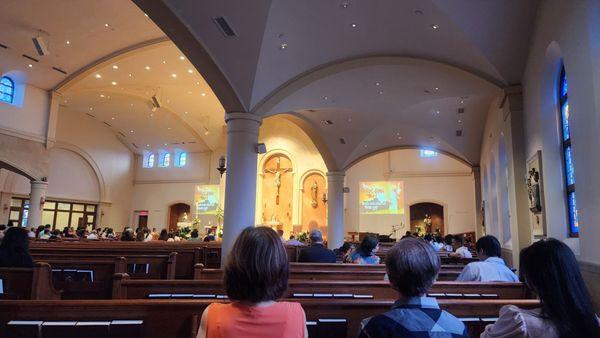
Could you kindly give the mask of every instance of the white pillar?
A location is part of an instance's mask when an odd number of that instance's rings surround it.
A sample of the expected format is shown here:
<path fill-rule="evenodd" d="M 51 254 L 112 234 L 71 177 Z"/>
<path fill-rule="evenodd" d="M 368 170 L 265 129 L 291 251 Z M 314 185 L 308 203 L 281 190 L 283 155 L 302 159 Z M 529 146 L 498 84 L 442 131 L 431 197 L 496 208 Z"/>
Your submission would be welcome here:
<path fill-rule="evenodd" d="M 345 232 L 344 217 L 344 195 L 343 197 L 344 180 L 345 172 L 328 172 L 327 175 L 328 186 L 327 195 L 327 204 L 328 212 L 327 216 L 328 224 L 328 248 L 333 249 L 338 248 L 343 244 Z"/>
<path fill-rule="evenodd" d="M 31 187 L 28 218 L 27 221 L 27 228 L 37 228 L 41 223 L 42 213 L 45 196 L 48 183 L 44 181 L 31 181 Z"/>
<path fill-rule="evenodd" d="M 227 151 L 225 195 L 222 252 L 221 263 L 223 264 L 235 240 L 244 228 L 255 225 L 255 213 L 257 166 L 257 160 L 256 145 L 258 141 L 259 128 L 261 124 L 261 117 L 250 113 L 235 112 L 226 114 L 225 119 L 227 126 Z"/>

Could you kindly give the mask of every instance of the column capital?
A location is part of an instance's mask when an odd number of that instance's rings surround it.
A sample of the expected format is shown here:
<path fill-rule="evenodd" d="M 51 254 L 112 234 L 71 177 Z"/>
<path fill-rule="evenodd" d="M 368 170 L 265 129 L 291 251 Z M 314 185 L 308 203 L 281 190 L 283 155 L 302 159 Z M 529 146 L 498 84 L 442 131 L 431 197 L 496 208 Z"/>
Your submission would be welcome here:
<path fill-rule="evenodd" d="M 48 184 L 48 182 L 47 181 L 43 181 L 31 180 L 30 183 L 32 188 L 43 188 L 43 189 L 47 188 Z"/>
<path fill-rule="evenodd" d="M 344 178 L 345 176 L 345 172 L 343 171 L 330 171 L 326 173 L 326 175 L 327 177 L 332 179 L 339 178 Z"/>
<path fill-rule="evenodd" d="M 231 121 L 238 120 L 243 120 L 252 121 L 257 123 L 260 125 L 262 122 L 262 116 L 247 112 L 237 112 L 233 111 L 235 112 L 227 112 L 225 115 L 225 122 L 228 123 Z"/>

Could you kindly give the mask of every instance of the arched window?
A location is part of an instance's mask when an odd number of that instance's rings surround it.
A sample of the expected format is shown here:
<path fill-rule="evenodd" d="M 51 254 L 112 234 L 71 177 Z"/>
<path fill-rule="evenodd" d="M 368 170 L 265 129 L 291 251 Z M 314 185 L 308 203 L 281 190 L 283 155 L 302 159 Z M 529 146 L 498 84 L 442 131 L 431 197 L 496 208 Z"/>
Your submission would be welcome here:
<path fill-rule="evenodd" d="M 150 168 L 154 167 L 155 157 L 156 156 L 152 153 L 146 153 L 144 154 L 143 163 L 143 168 Z"/>
<path fill-rule="evenodd" d="M 435 157 L 439 154 L 435 151 L 430 149 L 420 149 L 420 157 L 425 158 Z"/>
<path fill-rule="evenodd" d="M 171 157 L 170 153 L 165 153 L 161 155 L 159 166 L 162 167 L 170 167 Z"/>
<path fill-rule="evenodd" d="M 8 77 L 4 76 L 4 77 L 0 78 L 0 101 L 6 102 L 12 104 L 14 100 L 15 88 L 14 81 Z"/>
<path fill-rule="evenodd" d="M 575 184 L 574 166 L 573 162 L 570 119 L 570 110 L 568 98 L 568 84 L 564 65 L 561 70 L 558 91 L 561 128 L 561 134 L 564 164 L 564 168 L 565 176 L 569 225 L 569 233 L 571 237 L 578 237 L 579 229 L 579 225 L 578 212 L 576 203 Z"/>
<path fill-rule="evenodd" d="M 182 152 L 177 155 L 175 166 L 178 167 L 182 167 L 186 165 L 187 161 L 187 152 Z"/>

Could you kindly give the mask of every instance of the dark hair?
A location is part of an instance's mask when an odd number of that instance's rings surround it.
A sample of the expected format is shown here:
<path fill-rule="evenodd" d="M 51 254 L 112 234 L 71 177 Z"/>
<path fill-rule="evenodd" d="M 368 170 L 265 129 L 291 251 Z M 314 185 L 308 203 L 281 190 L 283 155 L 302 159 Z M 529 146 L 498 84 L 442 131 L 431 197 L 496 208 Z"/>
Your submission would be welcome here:
<path fill-rule="evenodd" d="M 33 261 L 29 252 L 29 241 L 27 232 L 25 229 L 17 227 L 12 227 L 7 230 L 3 239 L 0 245 L 0 266 L 5 267 L 33 267 Z"/>
<path fill-rule="evenodd" d="M 196 229 L 192 230 L 192 231 L 190 235 L 191 238 L 198 238 L 199 236 L 198 231 L 199 230 Z"/>
<path fill-rule="evenodd" d="M 542 315 L 552 322 L 561 338 L 572 337 L 600 337 L 600 328 L 587 290 L 582 277 L 576 257 L 568 246 L 560 241 L 552 239 L 541 240 L 522 250 L 520 254 L 520 266 L 521 278 L 529 288 L 539 296 L 542 309 Z"/>
<path fill-rule="evenodd" d="M 438 274 L 440 267 L 440 259 L 433 249 L 430 244 L 420 239 L 412 237 L 407 237 L 396 244 L 389 250 L 386 256 L 386 267 L 390 283 L 394 289 L 398 291 L 402 296 L 409 297 L 422 296 L 432 286 Z"/>
<path fill-rule="evenodd" d="M 487 235 L 478 239 L 476 243 L 476 250 L 479 251 L 481 250 L 488 257 L 501 257 L 501 246 L 497 238 L 491 235 Z"/>
<path fill-rule="evenodd" d="M 348 242 L 344 242 L 340 248 L 339 247 L 339 252 L 344 254 L 348 252 L 351 249 L 352 245 Z"/>
<path fill-rule="evenodd" d="M 357 250 L 358 253 L 363 257 L 367 257 L 371 256 L 373 249 L 375 249 L 379 243 L 379 242 L 377 238 L 373 236 L 368 236 L 364 237 L 359 246 Z"/>
<path fill-rule="evenodd" d="M 464 245 L 465 241 L 465 240 L 464 236 L 460 235 L 455 235 L 453 238 L 455 242 L 461 245 L 462 246 Z"/>
<path fill-rule="evenodd" d="M 168 232 L 166 229 L 162 229 L 159 235 L 158 240 L 160 240 L 164 241 L 168 240 L 169 237 Z"/>
<path fill-rule="evenodd" d="M 444 237 L 444 243 L 448 245 L 451 245 L 452 243 L 452 239 L 453 241 L 454 236 L 450 234 L 449 234 Z"/>
<path fill-rule="evenodd" d="M 262 227 L 249 227 L 243 230 L 236 240 L 228 256 L 224 271 L 224 280 L 227 294 L 230 299 L 255 303 L 263 301 L 276 300 L 282 297 L 287 289 L 289 274 L 289 263 L 287 254 L 283 244 L 276 232 L 270 228 Z"/>
<path fill-rule="evenodd" d="M 435 242 L 438 243 L 443 243 L 444 241 L 443 237 L 439 236 L 435 236 Z"/>
<path fill-rule="evenodd" d="M 323 242 L 323 238 L 322 234 L 320 230 L 315 229 L 311 231 L 310 230 L 309 237 L 311 243 L 318 243 Z"/>

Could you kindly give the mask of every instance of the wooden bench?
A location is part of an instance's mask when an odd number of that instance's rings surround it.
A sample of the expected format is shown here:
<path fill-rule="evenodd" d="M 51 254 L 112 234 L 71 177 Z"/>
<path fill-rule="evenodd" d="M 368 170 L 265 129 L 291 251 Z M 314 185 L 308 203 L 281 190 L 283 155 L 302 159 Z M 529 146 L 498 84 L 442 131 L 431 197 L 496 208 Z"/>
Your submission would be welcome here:
<path fill-rule="evenodd" d="M 55 337 L 66 338 L 79 338 L 83 337 L 90 338 L 118 338 L 122 337 L 135 338 L 143 338 L 143 320 L 121 320 L 99 321 L 42 321 L 38 320 L 34 321 L 19 321 L 13 320 L 6 323 L 6 336 L 9 338 L 51 338 Z"/>
<path fill-rule="evenodd" d="M 132 280 L 125 274 L 116 274 L 113 291 L 113 299 L 146 299 L 150 298 L 161 299 L 191 299 L 226 298 L 224 285 L 222 280 Z M 363 281 L 317 280 L 293 280 L 288 281 L 288 290 L 287 297 L 300 299 L 315 298 L 342 299 L 346 298 L 361 299 L 397 299 L 397 294 L 390 286 L 388 282 L 382 281 L 371 281 L 367 283 Z M 491 283 L 443 281 L 437 281 L 429 292 L 430 296 L 441 299 L 445 298 L 466 299 L 517 299 L 528 298 L 528 293 L 522 283 Z"/>
<path fill-rule="evenodd" d="M 0 299 L 30 300 L 49 300 L 60 299 L 60 293 L 54 288 L 52 280 L 51 267 L 45 263 L 35 263 L 33 268 L 0 268 Z"/>
<path fill-rule="evenodd" d="M 6 300 L 0 302 L 0 338 L 7 337 L 6 332 L 7 323 L 14 320 L 57 321 L 108 321 L 114 319 L 143 320 L 144 338 L 190 338 L 195 337 L 200 315 L 213 300 L 93 300 L 30 301 Z M 393 304 L 392 300 L 311 300 L 300 300 L 308 321 L 323 323 L 328 319 L 338 320 L 337 324 L 346 330 L 346 334 L 337 337 L 356 337 L 362 319 L 388 311 Z M 529 309 L 540 306 L 538 300 L 438 300 L 441 307 L 458 317 L 470 319 L 464 322 L 469 328 L 480 330 L 472 333 L 472 337 L 478 337 L 483 323 L 482 318 L 493 322 L 502 306 L 510 304 Z M 311 338 L 321 338 L 319 335 Z"/>

